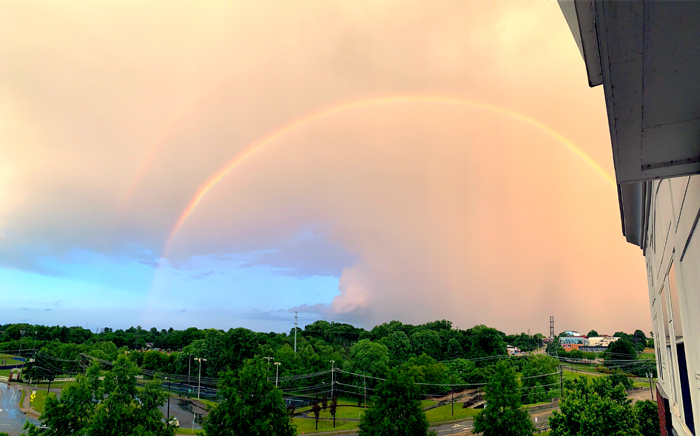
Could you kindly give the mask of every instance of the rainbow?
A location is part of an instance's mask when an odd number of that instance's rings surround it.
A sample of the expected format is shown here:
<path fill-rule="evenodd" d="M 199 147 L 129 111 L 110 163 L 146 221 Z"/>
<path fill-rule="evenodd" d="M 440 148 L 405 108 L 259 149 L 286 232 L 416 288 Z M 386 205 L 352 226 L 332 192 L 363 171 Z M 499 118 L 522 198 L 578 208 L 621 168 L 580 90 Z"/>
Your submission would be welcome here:
<path fill-rule="evenodd" d="M 146 152 L 143 156 L 134 174 L 128 183 L 119 200 L 117 205 L 119 213 L 123 214 L 129 202 L 141 184 L 144 178 L 157 159 L 159 152 L 174 136 L 182 127 L 183 123 L 205 105 L 209 98 L 216 95 L 217 91 L 221 90 L 223 83 L 222 81 L 211 86 L 191 103 L 184 105 L 183 109 L 175 113 L 166 124 L 164 128 L 151 144 Z"/>
<path fill-rule="evenodd" d="M 480 102 L 450 97 L 426 95 L 401 95 L 369 98 L 347 102 L 324 108 L 302 116 L 287 123 L 250 144 L 212 175 L 201 185 L 177 220 L 172 229 L 163 251 L 162 258 L 166 258 L 175 239 L 186 221 L 209 191 L 215 187 L 226 175 L 265 147 L 286 135 L 311 123 L 344 111 L 385 104 L 408 104 L 423 103 L 453 105 L 484 110 L 509 117 L 535 127 L 555 139 L 591 167 L 611 185 L 616 188 L 616 182 L 599 164 L 571 141 L 559 133 L 538 121 L 524 114 Z"/>

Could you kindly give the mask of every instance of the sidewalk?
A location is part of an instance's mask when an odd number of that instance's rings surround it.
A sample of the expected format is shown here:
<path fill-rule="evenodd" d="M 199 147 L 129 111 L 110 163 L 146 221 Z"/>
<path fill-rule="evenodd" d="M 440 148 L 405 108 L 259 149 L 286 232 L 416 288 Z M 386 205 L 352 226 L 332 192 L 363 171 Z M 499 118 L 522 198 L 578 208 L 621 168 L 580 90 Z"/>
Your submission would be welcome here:
<path fill-rule="evenodd" d="M 34 418 L 39 418 L 41 414 L 37 411 L 30 407 L 30 396 L 32 392 L 33 388 L 25 385 L 17 384 L 13 384 L 13 388 L 14 387 L 24 392 L 24 396 L 22 402 L 19 406 L 21 412 Z"/>
<path fill-rule="evenodd" d="M 45 387 L 28 386 L 25 384 L 14 383 L 11 385 L 19 390 L 26 392 L 21 404 L 19 406 L 21 412 L 34 418 L 40 418 L 41 413 L 30 407 L 30 396 L 33 390 L 46 390 Z M 56 394 L 57 397 L 60 397 L 61 393 L 61 388 L 51 388 L 50 392 Z"/>

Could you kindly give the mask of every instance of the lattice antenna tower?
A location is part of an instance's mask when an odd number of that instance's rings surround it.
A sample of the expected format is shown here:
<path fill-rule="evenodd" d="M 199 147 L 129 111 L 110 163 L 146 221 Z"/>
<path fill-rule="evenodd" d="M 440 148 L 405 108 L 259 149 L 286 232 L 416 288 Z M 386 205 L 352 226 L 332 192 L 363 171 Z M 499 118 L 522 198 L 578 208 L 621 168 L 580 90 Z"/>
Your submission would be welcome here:
<path fill-rule="evenodd" d="M 554 316 L 550 316 L 550 338 L 554 338 L 555 337 L 554 328 Z"/>

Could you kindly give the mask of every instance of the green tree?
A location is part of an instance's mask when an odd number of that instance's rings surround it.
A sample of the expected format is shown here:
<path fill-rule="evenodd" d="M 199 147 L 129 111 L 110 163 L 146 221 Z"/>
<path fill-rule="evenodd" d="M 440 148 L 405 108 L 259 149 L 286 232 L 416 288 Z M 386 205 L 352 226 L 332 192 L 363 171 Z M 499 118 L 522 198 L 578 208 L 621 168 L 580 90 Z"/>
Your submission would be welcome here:
<path fill-rule="evenodd" d="M 614 333 L 613 337 L 618 337 L 624 339 L 625 339 L 631 342 L 633 341 L 633 336 L 621 331 L 620 331 Z"/>
<path fill-rule="evenodd" d="M 599 333 L 595 330 L 590 330 L 586 336 L 591 337 L 598 337 L 600 336 Z"/>
<path fill-rule="evenodd" d="M 413 350 L 410 339 L 408 337 L 405 332 L 399 330 L 391 333 L 387 337 L 382 338 L 380 342 L 386 346 L 388 350 L 391 362 L 394 365 L 399 364 L 409 359 L 413 354 Z"/>
<path fill-rule="evenodd" d="M 483 357 L 497 355 L 503 355 L 507 354 L 507 349 L 503 333 L 493 328 L 482 325 L 478 325 L 471 329 L 470 328 L 471 336 L 469 355 L 470 358 Z"/>
<path fill-rule="evenodd" d="M 627 397 L 627 393 L 621 385 L 613 385 L 607 377 L 594 377 L 590 384 L 585 377 L 580 377 L 572 381 L 567 381 L 565 395 L 560 404 L 560 411 L 554 411 L 549 420 L 551 430 L 550 436 L 639 436 L 641 432 L 637 428 L 637 418 Z"/>
<path fill-rule="evenodd" d="M 311 411 L 313 412 L 315 420 L 315 429 L 318 430 L 318 424 L 320 416 L 321 410 L 322 410 L 321 406 L 319 406 L 318 402 L 314 400 L 312 403 Z"/>
<path fill-rule="evenodd" d="M 633 384 L 629 377 L 619 370 L 615 370 L 609 377 L 610 380 L 613 385 L 614 386 L 619 384 L 623 386 L 623 388 L 628 389 L 632 388 Z"/>
<path fill-rule="evenodd" d="M 521 404 L 521 390 L 516 374 L 515 369 L 510 367 L 506 362 L 502 361 L 496 365 L 496 371 L 489 381 L 485 388 L 484 398 L 486 402 L 486 406 L 477 416 L 474 421 L 474 433 L 482 433 L 486 436 L 528 436 L 534 434 L 535 428 L 528 412 Z"/>
<path fill-rule="evenodd" d="M 459 358 L 464 352 L 458 340 L 452 337 L 448 342 L 447 353 L 448 357 L 454 359 Z"/>
<path fill-rule="evenodd" d="M 352 372 L 363 373 L 377 377 L 384 377 L 387 371 L 389 362 L 389 354 L 386 346 L 379 342 L 370 341 L 369 339 L 364 339 L 359 341 L 350 348 L 350 353 L 349 360 L 345 362 L 345 369 Z"/>
<path fill-rule="evenodd" d="M 158 407 L 165 403 L 166 395 L 160 388 L 160 381 L 156 380 L 137 390 L 136 385 L 136 376 L 139 372 L 138 368 L 129 360 L 124 355 L 120 355 L 110 371 L 101 373 L 98 364 L 91 365 L 86 376 L 78 376 L 78 383 L 65 389 L 60 399 L 47 398 L 45 411 L 40 418 L 43 424 L 49 427 L 51 433 L 58 435 L 112 436 L 172 436 L 175 431 L 163 422 L 163 416 Z M 27 432 L 31 436 L 40 434 L 40 430 L 30 425 Z"/>
<path fill-rule="evenodd" d="M 407 373 L 416 383 L 421 383 L 440 384 L 449 383 L 449 378 L 447 369 L 442 363 L 438 363 L 435 359 L 424 353 L 417 357 L 413 357 L 407 362 L 402 365 L 401 369 Z M 424 386 L 425 390 L 429 392 L 435 392 L 442 391 L 442 388 L 433 386 Z"/>
<path fill-rule="evenodd" d="M 633 360 L 637 359 L 637 353 L 633 343 L 626 339 L 621 337 L 621 338 L 611 343 L 603 354 L 606 366 L 616 365 L 616 361 L 625 360 Z"/>
<path fill-rule="evenodd" d="M 222 373 L 220 379 L 219 394 L 222 401 L 212 409 L 204 422 L 204 428 L 206 436 L 289 436 L 296 435 L 296 430 L 287 414 L 281 391 L 269 380 L 266 368 L 263 364 L 249 360 L 243 368 L 236 374 L 232 369 Z"/>
<path fill-rule="evenodd" d="M 634 406 L 634 410 L 636 414 L 638 423 L 638 429 L 643 436 L 660 436 L 660 425 L 659 420 L 658 407 L 655 402 L 648 400 L 641 401 L 637 401 Z"/>
<path fill-rule="evenodd" d="M 329 412 L 333 418 L 333 428 L 335 428 L 335 420 L 337 408 L 337 397 L 333 397 L 330 404 L 329 408 Z"/>
<path fill-rule="evenodd" d="M 424 353 L 432 357 L 439 357 L 441 353 L 441 340 L 440 336 L 436 331 L 430 330 L 421 330 L 411 335 L 410 339 L 413 349 L 416 354 Z"/>
<path fill-rule="evenodd" d="M 527 361 L 522 370 L 522 383 L 524 388 L 533 388 L 539 385 L 541 389 L 528 389 L 524 390 L 526 394 L 524 397 L 528 404 L 540 402 L 547 400 L 547 396 L 543 387 L 557 382 L 559 378 L 558 372 L 559 360 L 546 355 L 532 355 Z"/>
<path fill-rule="evenodd" d="M 394 368 L 388 373 L 388 378 L 380 383 L 377 388 L 373 400 L 374 406 L 367 410 L 361 418 L 359 436 L 425 436 L 429 434 L 429 424 L 421 406 L 421 397 L 419 389 L 409 375 Z"/>
<path fill-rule="evenodd" d="M 583 352 L 577 349 L 574 349 L 569 352 L 569 356 L 567 357 L 574 359 L 582 359 L 583 357 Z"/>
<path fill-rule="evenodd" d="M 464 359 L 456 359 L 446 363 L 445 366 L 447 370 L 447 375 L 450 377 L 454 377 L 454 383 L 463 383 L 467 381 L 471 377 L 473 373 L 476 369 L 476 365 L 471 361 Z"/>

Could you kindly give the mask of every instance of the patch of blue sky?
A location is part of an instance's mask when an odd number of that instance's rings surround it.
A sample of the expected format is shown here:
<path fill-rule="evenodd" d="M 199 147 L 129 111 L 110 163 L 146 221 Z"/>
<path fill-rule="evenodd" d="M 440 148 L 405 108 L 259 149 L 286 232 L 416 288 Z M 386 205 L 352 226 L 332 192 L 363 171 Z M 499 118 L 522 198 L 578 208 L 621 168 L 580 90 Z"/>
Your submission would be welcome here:
<path fill-rule="evenodd" d="M 141 262 L 137 259 L 125 256 L 115 257 L 91 251 L 75 249 L 60 258 L 48 257 L 41 258 L 38 263 L 45 268 L 56 272 L 60 276 L 86 283 L 90 283 L 100 286 L 122 290 L 128 293 L 147 293 L 154 276 L 154 268 Z"/>
<path fill-rule="evenodd" d="M 302 304 L 329 303 L 338 293 L 339 277 L 327 276 L 314 276 L 298 277 L 279 273 L 279 268 L 264 266 L 241 267 L 240 265 L 245 259 L 234 260 L 218 257 L 190 259 L 188 268 L 178 270 L 170 268 L 159 282 L 159 288 L 167 290 L 167 300 L 162 303 L 174 309 L 180 304 L 192 305 L 192 300 L 196 297 L 198 307 L 205 308 L 220 309 L 224 307 L 240 312 L 246 312 L 254 310 L 269 310 L 292 307 Z"/>
<path fill-rule="evenodd" d="M 78 309 L 101 308 L 116 310 L 124 308 L 131 308 L 145 301 L 145 295 L 129 290 L 72 277 L 49 276 L 15 269 L 2 269 L 0 271 L 0 281 L 3 287 L 3 294 L 7 296 L 3 304 L 7 309 L 17 309 L 26 308 L 32 310 L 43 310 L 47 309 L 58 310 L 68 308 Z"/>

